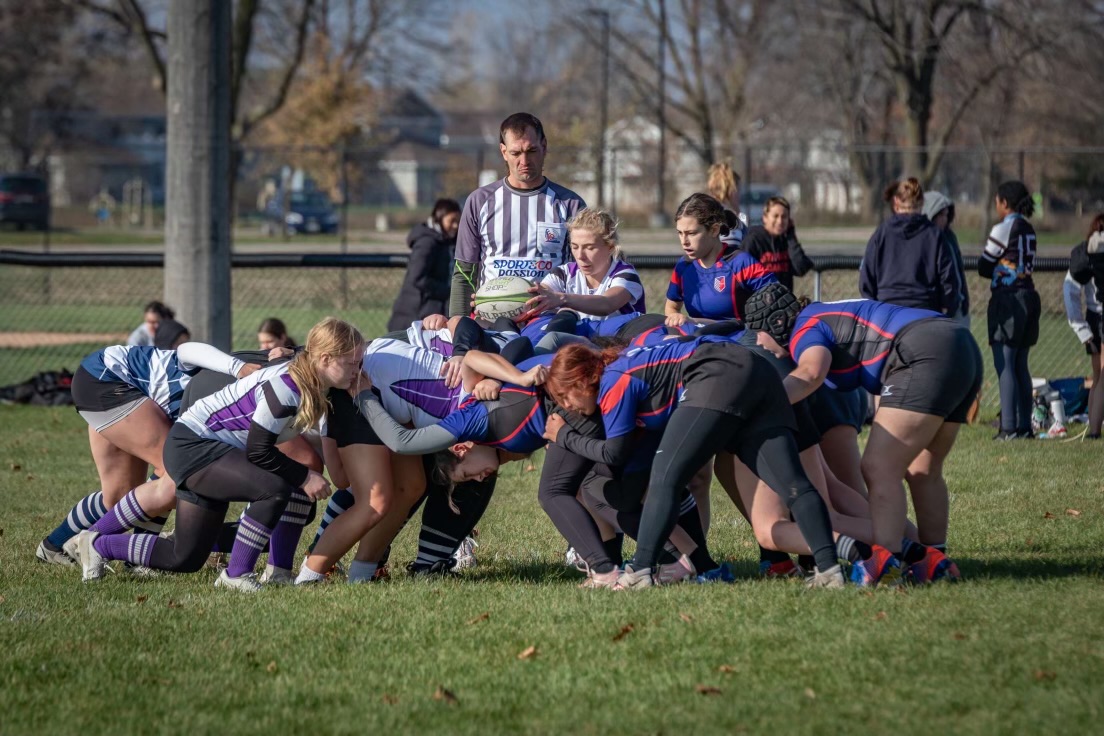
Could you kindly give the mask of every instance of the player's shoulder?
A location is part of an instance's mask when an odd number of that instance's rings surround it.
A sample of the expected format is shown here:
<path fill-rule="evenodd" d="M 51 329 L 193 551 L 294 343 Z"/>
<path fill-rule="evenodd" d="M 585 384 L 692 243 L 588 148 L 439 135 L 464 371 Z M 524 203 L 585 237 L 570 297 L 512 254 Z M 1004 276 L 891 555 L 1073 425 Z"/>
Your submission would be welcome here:
<path fill-rule="evenodd" d="M 549 179 L 545 181 L 547 189 L 555 195 L 556 199 L 569 202 L 575 202 L 580 209 L 585 208 L 586 204 L 582 197 L 572 190 L 562 185 L 556 183 Z"/>

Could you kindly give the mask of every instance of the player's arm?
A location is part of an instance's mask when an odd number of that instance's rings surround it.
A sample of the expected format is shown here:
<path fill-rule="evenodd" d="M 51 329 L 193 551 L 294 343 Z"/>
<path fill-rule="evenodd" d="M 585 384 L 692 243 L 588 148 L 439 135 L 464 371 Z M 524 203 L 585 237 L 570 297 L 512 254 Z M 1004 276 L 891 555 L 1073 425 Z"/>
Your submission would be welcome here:
<path fill-rule="evenodd" d="M 547 374 L 547 367 L 543 365 L 537 365 L 527 371 L 521 371 L 502 356 L 477 350 L 471 350 L 465 355 L 463 365 L 465 373 L 464 382 L 466 388 L 470 377 L 478 376 L 477 382 L 483 378 L 490 378 L 503 383 L 510 383 L 527 387 L 541 384 Z"/>
<path fill-rule="evenodd" d="M 244 361 L 233 357 L 210 345 L 198 342 L 187 342 L 177 347 L 177 359 L 186 370 L 194 368 L 202 368 L 241 378 L 258 369 L 260 365 L 248 364 L 251 369 L 247 372 L 243 372 L 247 365 Z"/>
<path fill-rule="evenodd" d="M 366 390 L 357 395 L 355 402 L 358 409 L 367 420 L 379 438 L 391 451 L 399 454 L 418 455 L 430 454 L 447 448 L 458 441 L 458 437 L 440 424 L 433 425 L 418 429 L 408 429 L 391 417 L 373 391 Z"/>
<path fill-rule="evenodd" d="M 803 351 L 797 361 L 797 366 L 783 381 L 790 403 L 793 404 L 809 396 L 823 384 L 828 374 L 831 364 L 831 353 L 827 347 L 816 345 L 809 347 Z"/>

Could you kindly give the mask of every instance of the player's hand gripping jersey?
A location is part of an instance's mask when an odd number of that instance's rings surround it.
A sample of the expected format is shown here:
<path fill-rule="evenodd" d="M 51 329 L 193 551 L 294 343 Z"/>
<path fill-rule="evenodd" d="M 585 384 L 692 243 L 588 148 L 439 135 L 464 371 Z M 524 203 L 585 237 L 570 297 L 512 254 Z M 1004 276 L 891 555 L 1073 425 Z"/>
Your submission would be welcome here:
<path fill-rule="evenodd" d="M 613 288 L 625 288 L 632 298 L 616 312 L 609 315 L 593 315 L 580 313 L 584 319 L 597 321 L 632 313 L 643 313 L 647 311 L 643 284 L 639 275 L 633 265 L 621 260 L 616 260 L 611 265 L 606 275 L 598 286 L 594 288 L 589 287 L 585 275 L 579 269 L 577 263 L 571 262 L 554 270 L 541 282 L 555 291 L 562 293 L 585 295 L 600 295 Z"/>

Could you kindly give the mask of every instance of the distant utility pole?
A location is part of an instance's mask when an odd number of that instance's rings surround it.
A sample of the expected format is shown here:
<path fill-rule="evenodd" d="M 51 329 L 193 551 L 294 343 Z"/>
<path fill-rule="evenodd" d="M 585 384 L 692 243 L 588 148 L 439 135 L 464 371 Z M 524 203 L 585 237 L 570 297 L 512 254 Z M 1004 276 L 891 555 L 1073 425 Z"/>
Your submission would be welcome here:
<path fill-rule="evenodd" d="M 656 191 L 656 206 L 651 219 L 651 225 L 656 228 L 668 226 L 669 220 L 665 209 L 666 189 L 666 85 L 665 62 L 667 17 L 665 0 L 659 0 L 659 27 L 657 57 L 658 118 L 657 122 L 659 133 Z"/>
<path fill-rule="evenodd" d="M 597 198 L 597 205 L 603 208 L 605 200 L 606 139 L 608 124 L 609 89 L 610 45 L 611 26 L 609 10 L 595 9 L 588 12 L 600 19 L 602 26 L 602 75 L 600 112 L 597 165 L 596 172 Z"/>
<path fill-rule="evenodd" d="M 166 206 L 164 292 L 166 302 L 176 310 L 179 320 L 190 329 L 192 337 L 228 351 L 231 347 L 231 268 L 230 135 L 231 3 L 220 0 L 171 0 L 167 18 L 168 45 Z"/>

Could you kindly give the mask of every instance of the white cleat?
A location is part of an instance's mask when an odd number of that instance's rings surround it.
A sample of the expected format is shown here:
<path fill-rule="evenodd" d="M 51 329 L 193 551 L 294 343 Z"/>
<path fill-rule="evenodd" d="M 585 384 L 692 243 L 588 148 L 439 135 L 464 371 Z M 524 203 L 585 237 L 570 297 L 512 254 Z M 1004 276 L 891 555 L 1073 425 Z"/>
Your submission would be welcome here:
<path fill-rule="evenodd" d="M 659 565 L 658 570 L 654 577 L 654 582 L 659 585 L 665 585 L 674 584 L 688 580 L 692 580 L 697 577 L 697 572 L 689 557 L 683 554 L 675 562 L 666 564 Z"/>
<path fill-rule="evenodd" d="M 95 549 L 93 543 L 100 533 L 86 530 L 81 532 L 75 537 L 77 556 L 82 568 L 82 580 L 86 582 L 98 580 L 104 576 L 106 568 L 106 563 L 104 559 Z"/>
<path fill-rule="evenodd" d="M 845 580 L 841 568 L 838 564 L 822 572 L 817 569 L 812 576 L 807 578 L 806 583 L 807 588 L 841 589 L 845 587 Z"/>
<path fill-rule="evenodd" d="M 247 573 L 239 577 L 229 577 L 224 568 L 214 583 L 214 587 L 223 587 L 232 589 L 247 593 L 255 593 L 261 590 L 262 586 L 257 580 L 256 573 Z"/>
<path fill-rule="evenodd" d="M 478 546 L 478 542 L 471 536 L 467 536 L 461 542 L 457 550 L 453 553 L 452 558 L 455 562 L 452 568 L 455 571 L 476 567 L 478 562 L 473 549 Z"/>
<path fill-rule="evenodd" d="M 38 546 L 35 557 L 43 563 L 65 566 L 74 566 L 78 562 L 70 556 L 65 550 L 56 548 L 45 539 L 43 539 Z"/>
<path fill-rule="evenodd" d="M 266 565 L 265 569 L 258 581 L 266 585 L 294 585 L 296 580 L 296 575 L 292 570 L 283 568 L 275 567 L 271 565 Z"/>

